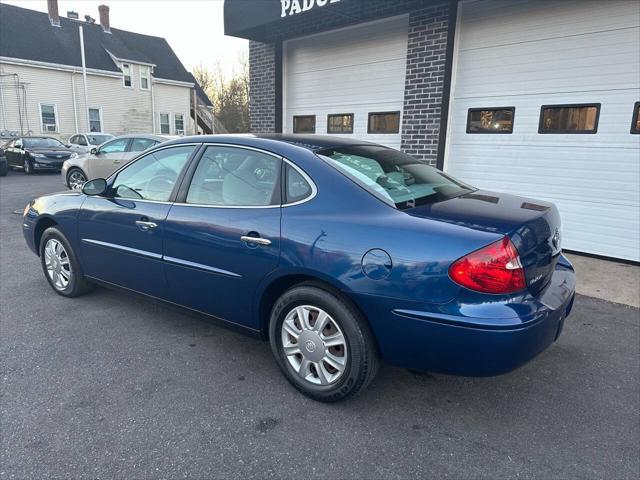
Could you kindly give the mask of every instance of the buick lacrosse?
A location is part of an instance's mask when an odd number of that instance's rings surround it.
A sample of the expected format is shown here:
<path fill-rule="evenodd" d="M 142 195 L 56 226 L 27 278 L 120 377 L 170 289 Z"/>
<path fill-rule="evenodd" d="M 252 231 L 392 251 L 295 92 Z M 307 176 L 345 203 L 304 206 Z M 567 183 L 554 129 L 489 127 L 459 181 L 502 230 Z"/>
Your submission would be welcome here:
<path fill-rule="evenodd" d="M 23 229 L 27 244 L 40 258 L 45 277 L 56 292 L 67 297 L 82 295 L 95 284 L 119 287 L 175 304 L 234 325 L 268 340 L 280 369 L 291 384 L 309 397 L 322 401 L 337 401 L 358 393 L 371 382 L 382 362 L 417 370 L 469 376 L 490 376 L 509 372 L 535 357 L 557 339 L 574 300 L 575 272 L 561 251 L 560 215 L 552 203 L 476 189 L 393 149 L 353 139 L 313 136 L 274 135 L 270 136 L 202 136 L 172 140 L 147 151 L 106 179 L 87 181 L 82 191 L 48 195 L 30 202 L 24 210 Z"/>

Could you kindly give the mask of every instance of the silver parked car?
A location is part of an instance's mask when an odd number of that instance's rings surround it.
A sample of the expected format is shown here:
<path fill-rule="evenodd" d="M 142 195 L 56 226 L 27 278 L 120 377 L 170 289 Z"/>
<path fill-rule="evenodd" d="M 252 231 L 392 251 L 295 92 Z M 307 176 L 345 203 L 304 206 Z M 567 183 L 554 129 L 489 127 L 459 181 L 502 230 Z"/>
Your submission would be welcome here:
<path fill-rule="evenodd" d="M 173 137 L 150 134 L 129 134 L 113 138 L 97 147 L 93 147 L 90 152 L 65 162 L 62 168 L 63 181 L 68 188 L 74 190 L 81 189 L 86 181 L 96 178 L 106 178 L 113 172 L 133 159 L 141 152 L 162 142 L 168 140 Z"/>
<path fill-rule="evenodd" d="M 71 136 L 68 141 L 69 148 L 73 151 L 77 152 L 78 154 L 87 153 L 94 147 L 95 147 L 100 145 L 115 137 L 112 135 L 107 133 L 97 132 L 93 132 L 89 133 L 81 133 Z"/>

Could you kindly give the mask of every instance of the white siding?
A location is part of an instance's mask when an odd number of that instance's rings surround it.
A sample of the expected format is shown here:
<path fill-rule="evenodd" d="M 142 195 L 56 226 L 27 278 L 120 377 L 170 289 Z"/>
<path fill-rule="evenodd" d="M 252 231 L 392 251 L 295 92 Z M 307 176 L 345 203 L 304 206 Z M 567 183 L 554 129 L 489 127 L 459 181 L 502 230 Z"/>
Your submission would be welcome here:
<path fill-rule="evenodd" d="M 194 134 L 193 127 L 193 123 L 190 116 L 190 98 L 191 90 L 183 87 L 155 83 L 153 87 L 156 107 L 156 116 L 157 118 L 160 112 L 170 114 L 170 131 L 171 135 L 176 135 L 174 124 L 174 117 L 176 113 L 184 115 L 185 135 L 190 135 Z M 159 119 L 156 118 L 156 130 L 159 134 Z"/>
<path fill-rule="evenodd" d="M 327 114 L 354 113 L 354 132 L 352 136 L 399 148 L 400 144 L 400 134 L 367 135 L 368 112 L 403 111 L 408 25 L 408 17 L 399 18 L 291 40 L 285 43 L 284 66 L 284 132 L 293 132 L 293 117 L 299 115 L 316 115 L 316 134 L 327 134 Z"/>
<path fill-rule="evenodd" d="M 627 259 L 640 260 L 640 136 L 629 134 L 634 103 L 640 99 L 640 4 L 636 1 L 526 1 L 488 0 L 461 4 L 461 16 L 446 169 L 454 176 L 479 187 L 550 200 L 558 205 L 563 218 L 564 248 Z M 541 104 L 601 103 L 598 134 L 537 134 Z M 467 110 L 472 107 L 516 107 L 513 134 L 487 135 L 466 133 Z"/>
<path fill-rule="evenodd" d="M 2 74 L 17 73 L 19 81 L 25 85 L 26 101 L 20 89 L 20 95 L 23 124 L 22 130 L 26 133 L 30 130 L 35 134 L 41 134 L 39 103 L 57 105 L 59 131 L 56 135 L 65 140 L 76 132 L 72 80 L 75 85 L 75 103 L 78 131 L 86 131 L 88 127 L 87 118 L 88 112 L 85 103 L 82 74 L 30 66 L 20 66 L 3 63 L 0 67 Z M 130 133 L 149 133 L 154 131 L 152 100 L 151 90 L 140 90 L 139 85 L 139 65 L 132 65 L 132 88 L 125 88 L 121 77 L 112 77 L 87 74 L 89 107 L 102 109 L 102 130 L 115 135 Z M 192 133 L 193 128 L 190 116 L 190 87 L 153 83 L 156 117 L 159 111 L 171 113 L 171 133 L 174 134 L 173 123 L 173 115 L 181 112 L 185 117 L 186 134 Z M 0 77 L 1 92 L 0 97 L 0 130 L 21 131 L 18 98 L 12 77 Z M 160 129 L 156 119 L 156 133 Z"/>

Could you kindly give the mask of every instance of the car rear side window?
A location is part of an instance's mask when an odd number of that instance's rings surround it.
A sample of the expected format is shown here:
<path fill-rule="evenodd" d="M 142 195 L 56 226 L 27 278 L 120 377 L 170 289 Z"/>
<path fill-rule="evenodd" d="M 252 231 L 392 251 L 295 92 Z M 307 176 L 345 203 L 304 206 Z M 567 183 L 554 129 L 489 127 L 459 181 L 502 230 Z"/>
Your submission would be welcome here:
<path fill-rule="evenodd" d="M 282 161 L 277 157 L 266 153 L 236 147 L 216 146 L 209 146 L 203 155 L 196 169 L 187 194 L 186 202 L 190 204 L 217 206 L 223 207 L 230 206 L 260 207 L 280 204 L 280 170 Z"/>
<path fill-rule="evenodd" d="M 170 148 L 162 149 L 143 156 L 136 161 L 130 164 L 118 173 L 112 188 L 115 197 L 159 201 L 168 201 L 180 174 L 194 150 L 196 146 L 177 146 Z"/>
<path fill-rule="evenodd" d="M 475 189 L 456 180 L 433 167 L 427 165 L 408 155 L 393 149 L 377 145 L 356 145 L 320 150 L 315 153 L 363 188 L 386 203 L 401 209 L 406 209 L 425 204 L 434 203 L 475 191 Z"/>
<path fill-rule="evenodd" d="M 145 138 L 134 138 L 132 142 L 131 149 L 132 152 L 140 152 L 145 150 L 157 144 L 158 142 L 154 140 Z"/>
<path fill-rule="evenodd" d="M 286 198 L 285 203 L 289 204 L 299 202 L 305 199 L 311 195 L 313 191 L 312 187 L 302 174 L 295 168 L 290 165 L 286 165 Z"/>

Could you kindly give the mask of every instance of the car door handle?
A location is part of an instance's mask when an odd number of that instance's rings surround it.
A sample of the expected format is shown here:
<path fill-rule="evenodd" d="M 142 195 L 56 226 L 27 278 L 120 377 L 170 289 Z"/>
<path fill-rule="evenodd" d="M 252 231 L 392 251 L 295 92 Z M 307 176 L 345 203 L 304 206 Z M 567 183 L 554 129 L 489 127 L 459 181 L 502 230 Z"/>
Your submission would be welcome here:
<path fill-rule="evenodd" d="M 158 225 L 155 222 L 139 220 L 135 222 L 138 228 L 142 231 L 148 231 L 157 228 Z"/>
<path fill-rule="evenodd" d="M 264 246 L 268 246 L 272 243 L 270 240 L 263 238 L 259 237 L 247 236 L 241 236 L 240 239 L 244 242 L 251 243 Z"/>

